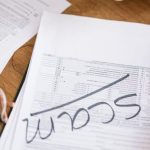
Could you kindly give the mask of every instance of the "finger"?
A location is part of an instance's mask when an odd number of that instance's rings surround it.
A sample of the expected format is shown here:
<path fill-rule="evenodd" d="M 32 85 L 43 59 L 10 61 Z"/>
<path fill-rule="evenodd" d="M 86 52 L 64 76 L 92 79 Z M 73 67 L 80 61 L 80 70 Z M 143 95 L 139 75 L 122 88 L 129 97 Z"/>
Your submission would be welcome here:
<path fill-rule="evenodd" d="M 6 109 L 7 105 L 7 101 L 6 96 L 3 90 L 0 88 L 0 104 L 2 109 L 0 113 L 1 115 L 1 120 L 5 123 L 6 123 L 8 119 Z"/>
<path fill-rule="evenodd" d="M 8 106 L 13 108 L 15 104 L 14 102 L 7 101 L 7 104 Z"/>

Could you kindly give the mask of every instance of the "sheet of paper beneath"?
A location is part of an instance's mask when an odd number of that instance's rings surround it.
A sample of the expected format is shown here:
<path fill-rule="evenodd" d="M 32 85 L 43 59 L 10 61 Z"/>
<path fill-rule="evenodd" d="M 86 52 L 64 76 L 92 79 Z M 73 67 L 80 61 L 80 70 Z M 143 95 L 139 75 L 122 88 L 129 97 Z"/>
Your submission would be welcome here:
<path fill-rule="evenodd" d="M 16 124 L 18 120 L 18 118 L 20 111 L 21 106 L 24 92 L 25 84 L 24 84 L 22 88 L 16 101 L 16 103 L 14 109 L 12 111 L 8 121 L 7 125 L 6 125 L 1 138 L 0 141 L 0 149 L 9 149 L 7 150 L 11 149 L 11 145 L 13 140 L 13 138 L 16 128 Z"/>
<path fill-rule="evenodd" d="M 149 60 L 150 50 L 150 45 L 149 41 L 150 37 L 150 27 L 146 25 L 134 24 L 101 20 L 63 15 L 57 15 L 45 13 L 42 21 L 33 55 L 22 105 L 16 127 L 17 129 L 14 134 L 13 141 L 11 144 L 11 150 L 22 149 L 29 150 L 40 149 L 69 149 L 74 150 L 78 149 L 101 150 L 107 149 L 112 150 L 150 150 L 150 132 L 149 127 L 150 121 L 149 102 L 150 96 L 149 92 L 150 74 L 150 64 Z M 72 101 L 75 103 L 67 103 Z M 138 110 L 141 113 L 137 114 Z"/>
<path fill-rule="evenodd" d="M 70 4 L 65 0 L 14 0 L 0 0 L 0 74 L 15 51 L 26 42 L 34 36 L 37 32 L 40 22 L 40 18 L 43 11 L 43 10 L 52 11 L 50 12 L 60 13 L 67 8 Z"/>

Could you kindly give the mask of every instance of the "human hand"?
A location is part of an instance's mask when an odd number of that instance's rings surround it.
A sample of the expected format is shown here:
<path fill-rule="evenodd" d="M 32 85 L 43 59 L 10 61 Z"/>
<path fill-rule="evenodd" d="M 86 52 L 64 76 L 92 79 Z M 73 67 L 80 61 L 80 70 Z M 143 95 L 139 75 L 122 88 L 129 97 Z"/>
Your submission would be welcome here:
<path fill-rule="evenodd" d="M 7 111 L 6 110 L 7 108 L 7 104 L 9 107 L 13 107 L 14 105 L 14 103 L 10 102 L 8 102 L 5 94 L 3 90 L 0 88 L 0 106 L 1 110 L 0 113 L 2 122 L 7 123 L 8 119 Z"/>

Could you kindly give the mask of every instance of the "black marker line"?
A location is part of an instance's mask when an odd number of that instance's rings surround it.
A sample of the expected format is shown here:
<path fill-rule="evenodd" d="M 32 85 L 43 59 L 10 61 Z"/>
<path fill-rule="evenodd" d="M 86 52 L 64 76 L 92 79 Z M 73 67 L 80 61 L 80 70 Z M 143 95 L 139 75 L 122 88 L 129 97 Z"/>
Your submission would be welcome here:
<path fill-rule="evenodd" d="M 76 99 L 71 101 L 58 106 L 53 107 L 45 110 L 33 113 L 29 114 L 32 116 L 35 116 L 40 114 L 52 111 L 66 106 L 74 103 L 88 97 L 104 90 L 120 82 L 124 80 L 130 76 L 128 73 L 127 75 L 126 75 L 123 77 L 105 86 L 94 91 L 90 93 L 80 97 Z"/>
<path fill-rule="evenodd" d="M 59 119 L 60 118 L 64 116 L 64 115 L 68 116 L 71 122 L 71 128 L 72 132 L 74 130 L 80 129 L 84 127 L 89 123 L 90 119 L 90 115 L 87 109 L 83 108 L 79 108 L 76 112 L 72 118 L 70 114 L 66 112 L 61 112 L 63 113 L 59 114 L 57 118 Z M 82 125 L 78 127 L 75 127 L 75 123 L 76 119 L 81 112 L 85 112 L 87 114 L 87 118 L 85 123 Z"/>
<path fill-rule="evenodd" d="M 112 111 L 112 115 L 111 119 L 105 122 L 101 122 L 104 124 L 107 124 L 113 121 L 115 117 L 115 112 L 112 106 L 106 102 L 99 102 L 97 103 L 92 105 L 88 107 L 88 110 L 90 110 L 98 106 L 104 105 L 108 106 L 111 110 Z"/>
<path fill-rule="evenodd" d="M 85 108 L 82 108 L 78 109 L 73 118 L 73 129 L 75 130 L 80 129 L 84 127 L 89 123 L 90 119 L 90 115 L 88 111 L 88 110 L 85 109 Z M 86 112 L 87 116 L 87 118 L 86 122 L 82 125 L 78 127 L 75 127 L 75 123 L 76 119 L 80 113 L 81 112 Z"/>
<path fill-rule="evenodd" d="M 136 112 L 133 116 L 126 118 L 125 119 L 127 120 L 135 118 L 140 112 L 141 110 L 141 106 L 137 104 L 132 103 L 134 104 L 119 104 L 118 102 L 124 99 L 131 97 L 136 97 L 137 95 L 135 92 L 134 94 L 130 94 L 122 96 L 118 98 L 114 101 L 114 104 L 119 107 L 127 107 L 125 108 L 134 107 L 138 107 L 138 109 L 137 114 Z"/>
<path fill-rule="evenodd" d="M 26 143 L 28 144 L 32 142 L 33 142 L 37 135 L 39 130 L 40 120 L 39 118 L 38 121 L 38 122 L 35 133 L 34 132 L 33 138 L 32 136 L 29 140 L 28 137 L 29 123 L 29 119 L 27 118 L 22 121 L 26 122 L 26 134 L 25 139 L 26 137 Z"/>

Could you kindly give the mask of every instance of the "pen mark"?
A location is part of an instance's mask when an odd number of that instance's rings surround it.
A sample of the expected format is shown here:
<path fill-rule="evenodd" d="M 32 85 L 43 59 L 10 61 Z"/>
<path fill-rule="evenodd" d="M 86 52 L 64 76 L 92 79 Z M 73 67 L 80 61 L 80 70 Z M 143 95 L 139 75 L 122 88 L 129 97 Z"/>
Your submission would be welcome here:
<path fill-rule="evenodd" d="M 124 119 L 128 120 L 134 118 L 139 114 L 141 110 L 141 106 L 137 104 L 119 104 L 117 103 L 126 98 L 138 96 L 137 95 L 135 92 L 134 94 L 130 94 L 123 96 L 120 97 L 115 100 L 114 101 L 115 105 L 119 107 L 138 107 L 138 109 L 137 113 L 136 113 L 132 116 Z"/>
<path fill-rule="evenodd" d="M 27 118 L 22 121 L 26 122 L 26 143 L 28 143 L 28 144 L 32 142 L 33 142 L 39 132 L 39 135 L 40 139 L 44 140 L 50 137 L 53 131 L 54 133 L 55 131 L 53 118 L 51 116 L 50 118 L 51 126 L 50 131 L 46 136 L 42 136 L 40 129 L 40 125 L 41 121 L 39 118 L 38 121 L 35 133 L 34 132 L 33 138 L 32 136 L 30 140 L 28 137 L 28 133 L 29 123 L 29 119 Z"/>
<path fill-rule="evenodd" d="M 115 113 L 114 110 L 111 105 L 106 102 L 99 102 L 97 103 L 92 105 L 88 107 L 89 110 L 94 108 L 100 105 L 106 105 L 110 108 L 112 112 L 112 116 L 111 119 L 105 122 L 101 122 L 104 124 L 107 124 L 113 121 L 114 117 L 115 117 Z"/>
<path fill-rule="evenodd" d="M 31 139 L 28 139 L 28 133 L 29 123 L 29 119 L 27 118 L 22 121 L 26 122 L 26 143 L 28 143 L 28 144 L 32 142 L 33 142 L 34 138 L 35 139 L 39 129 L 40 119 L 38 119 L 38 122 L 35 134 L 34 135 Z"/>
<path fill-rule="evenodd" d="M 39 129 L 39 135 L 42 140 L 49 138 L 51 136 L 52 132 L 55 132 L 54 122 L 52 117 L 50 117 L 51 126 L 50 131 L 47 135 L 48 136 L 43 137 L 45 136 L 42 136 L 40 129 L 40 126 Z"/>
<path fill-rule="evenodd" d="M 66 112 L 61 112 L 63 113 L 59 114 L 57 118 L 59 119 L 60 118 L 64 116 L 64 115 L 68 116 L 71 122 L 71 129 L 73 132 L 73 120 L 70 114 Z"/>
<path fill-rule="evenodd" d="M 75 127 L 74 125 L 74 129 L 80 129 L 84 127 L 88 124 L 90 120 L 90 116 L 88 111 L 84 108 L 79 108 L 81 109 L 78 109 L 73 118 L 73 123 L 75 123 L 77 116 L 82 112 L 86 112 L 87 116 L 87 119 L 85 123 L 81 126 L 79 127 Z"/>
<path fill-rule="evenodd" d="M 66 111 L 61 112 L 57 117 L 57 119 L 59 119 L 65 116 L 66 116 L 70 119 L 71 125 L 71 129 L 72 131 L 80 129 L 86 126 L 87 126 L 90 121 L 90 113 L 89 111 L 99 106 L 105 105 L 109 107 L 110 108 L 112 112 L 112 116 L 111 117 L 108 121 L 102 122 L 103 124 L 107 124 L 112 122 L 114 120 L 115 116 L 115 111 L 114 109 L 109 103 L 105 102 L 98 102 L 91 105 L 86 108 L 80 108 L 76 111 L 74 115 L 72 116 Z M 83 99 L 89 97 L 110 87 L 124 80 L 129 77 L 129 73 L 121 78 L 113 82 L 98 89 L 92 92 L 78 98 L 71 101 L 54 107 L 41 111 L 34 113 L 30 113 L 31 117 L 44 113 L 59 109 L 66 106 L 70 105 Z M 53 132 L 55 132 L 55 128 L 53 119 L 50 114 L 50 125 L 51 127 L 48 134 L 46 136 L 42 136 L 40 129 L 40 119 L 38 119 L 37 127 L 35 128 L 36 130 L 33 136 L 29 139 L 28 137 L 29 119 L 27 118 L 22 121 L 26 122 L 26 142 L 29 143 L 34 142 L 32 141 L 36 138 L 37 134 L 39 134 L 39 138 L 43 140 L 44 140 L 50 137 Z M 124 119 L 126 119 L 127 120 L 135 118 L 139 114 L 141 110 L 141 106 L 137 104 L 122 104 L 118 103 L 120 102 L 124 99 L 137 96 L 136 92 L 132 94 L 128 94 L 120 97 L 114 100 L 114 102 L 115 106 L 120 107 L 127 107 L 125 108 L 132 107 L 137 107 L 138 109 L 136 113 L 130 117 Z M 75 127 L 75 125 L 78 120 L 79 115 L 81 114 L 83 113 L 87 116 L 85 117 L 87 118 L 83 117 L 82 121 L 84 121 L 83 123 L 77 126 L 77 124 Z"/>
<path fill-rule="evenodd" d="M 62 112 L 57 118 L 60 118 L 64 116 L 65 115 L 67 115 L 69 118 L 71 122 L 71 129 L 72 131 L 76 129 L 80 129 L 84 127 L 88 124 L 90 120 L 90 116 L 88 111 L 84 108 L 79 108 L 74 115 L 73 118 L 72 118 L 70 114 L 66 112 Z M 87 118 L 84 124 L 78 127 L 75 127 L 75 123 L 77 119 L 78 115 L 82 112 L 85 112 L 87 116 Z"/>
<path fill-rule="evenodd" d="M 53 107 L 45 110 L 33 113 L 29 114 L 32 116 L 35 116 L 40 114 L 48 112 L 61 108 L 72 104 L 88 97 L 93 95 L 106 89 L 124 80 L 129 77 L 129 74 L 125 75 L 124 77 L 122 77 L 119 79 L 111 83 L 96 90 L 92 92 L 78 98 L 69 102 L 62 104 L 58 106 Z"/>

